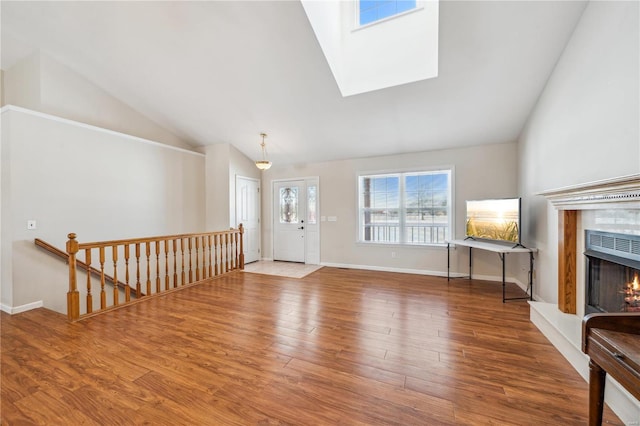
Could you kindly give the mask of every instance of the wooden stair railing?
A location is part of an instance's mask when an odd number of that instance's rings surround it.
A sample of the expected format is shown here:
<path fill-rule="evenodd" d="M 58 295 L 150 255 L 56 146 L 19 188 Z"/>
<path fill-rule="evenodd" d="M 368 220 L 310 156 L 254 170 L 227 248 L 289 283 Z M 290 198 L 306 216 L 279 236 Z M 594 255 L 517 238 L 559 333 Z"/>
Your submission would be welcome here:
<path fill-rule="evenodd" d="M 69 259 L 69 255 L 65 252 L 50 244 L 43 240 L 36 238 L 34 241 L 35 245 L 56 256 L 62 259 L 68 264 Z M 77 267 L 86 271 L 88 270 L 95 276 L 100 276 L 101 272 L 97 269 L 93 267 L 88 267 L 86 263 L 80 260 L 76 259 Z M 105 273 L 105 281 L 113 285 L 117 285 L 123 291 L 126 286 L 126 284 L 121 281 L 117 281 L 117 284 L 114 281 L 113 277 Z M 145 294 L 141 292 L 141 296 L 145 296 Z"/>
<path fill-rule="evenodd" d="M 204 282 L 217 276 L 244 269 L 243 236 L 244 230 L 241 223 L 238 228 L 226 231 L 186 234 L 86 243 L 79 243 L 76 239 L 76 234 L 70 232 L 66 247 L 69 263 L 69 290 L 67 294 L 68 320 L 74 321 L 146 299 Z M 124 287 L 113 286 L 113 294 L 108 303 L 105 288 L 108 271 L 114 282 L 120 282 L 118 277 L 124 277 Z M 79 278 L 86 280 L 86 292 L 81 300 L 78 284 Z M 83 263 L 89 268 L 84 277 L 78 277 L 78 266 Z M 92 291 L 94 285 L 99 286 L 99 299 L 94 302 Z M 84 253 L 84 263 L 76 258 Z M 99 279 L 94 283 L 93 269 Z M 130 299 L 133 291 L 137 299 Z M 92 265 L 93 261 L 97 263 L 96 269 Z"/>

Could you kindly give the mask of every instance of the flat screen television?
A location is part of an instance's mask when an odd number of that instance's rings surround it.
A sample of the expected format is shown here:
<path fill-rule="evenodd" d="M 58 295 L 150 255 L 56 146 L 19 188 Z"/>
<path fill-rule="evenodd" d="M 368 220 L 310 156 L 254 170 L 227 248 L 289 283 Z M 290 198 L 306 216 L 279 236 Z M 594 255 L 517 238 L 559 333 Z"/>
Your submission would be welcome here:
<path fill-rule="evenodd" d="M 516 245 L 521 245 L 521 198 L 510 198 L 506 199 L 496 199 L 470 200 L 466 201 L 466 238 L 500 241 L 513 243 Z"/>

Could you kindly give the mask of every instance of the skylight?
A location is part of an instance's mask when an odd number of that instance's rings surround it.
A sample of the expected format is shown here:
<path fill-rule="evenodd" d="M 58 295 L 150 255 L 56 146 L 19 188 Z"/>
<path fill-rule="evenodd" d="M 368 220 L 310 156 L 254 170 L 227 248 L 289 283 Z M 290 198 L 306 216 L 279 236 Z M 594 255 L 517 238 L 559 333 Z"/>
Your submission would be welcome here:
<path fill-rule="evenodd" d="M 349 96 L 437 77 L 438 73 L 438 42 L 439 8 L 438 0 L 393 0 L 373 1 L 367 0 L 333 1 L 301 0 L 302 4 L 342 95 Z"/>
<path fill-rule="evenodd" d="M 359 23 L 361 26 L 387 18 L 416 8 L 416 0 L 383 0 L 381 1 L 359 0 Z"/>

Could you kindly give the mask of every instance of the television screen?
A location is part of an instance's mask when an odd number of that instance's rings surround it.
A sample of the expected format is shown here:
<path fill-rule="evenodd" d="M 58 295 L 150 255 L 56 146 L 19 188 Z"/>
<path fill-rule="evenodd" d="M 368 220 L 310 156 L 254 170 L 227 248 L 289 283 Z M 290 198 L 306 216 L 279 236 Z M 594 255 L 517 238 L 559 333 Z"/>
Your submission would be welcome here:
<path fill-rule="evenodd" d="M 498 199 L 472 200 L 466 202 L 466 234 L 467 238 L 495 240 L 510 242 L 520 244 L 521 198 L 511 198 L 509 199 Z"/>

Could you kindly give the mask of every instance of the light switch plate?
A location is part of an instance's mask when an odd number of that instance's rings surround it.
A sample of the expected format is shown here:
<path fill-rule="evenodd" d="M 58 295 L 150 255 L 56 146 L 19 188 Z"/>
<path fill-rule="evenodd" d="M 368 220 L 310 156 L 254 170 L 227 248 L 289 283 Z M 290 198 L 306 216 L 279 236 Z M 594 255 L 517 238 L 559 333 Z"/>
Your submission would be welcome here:
<path fill-rule="evenodd" d="M 37 220 L 28 220 L 27 223 L 27 229 L 30 230 L 35 230 L 37 226 L 36 221 Z"/>

